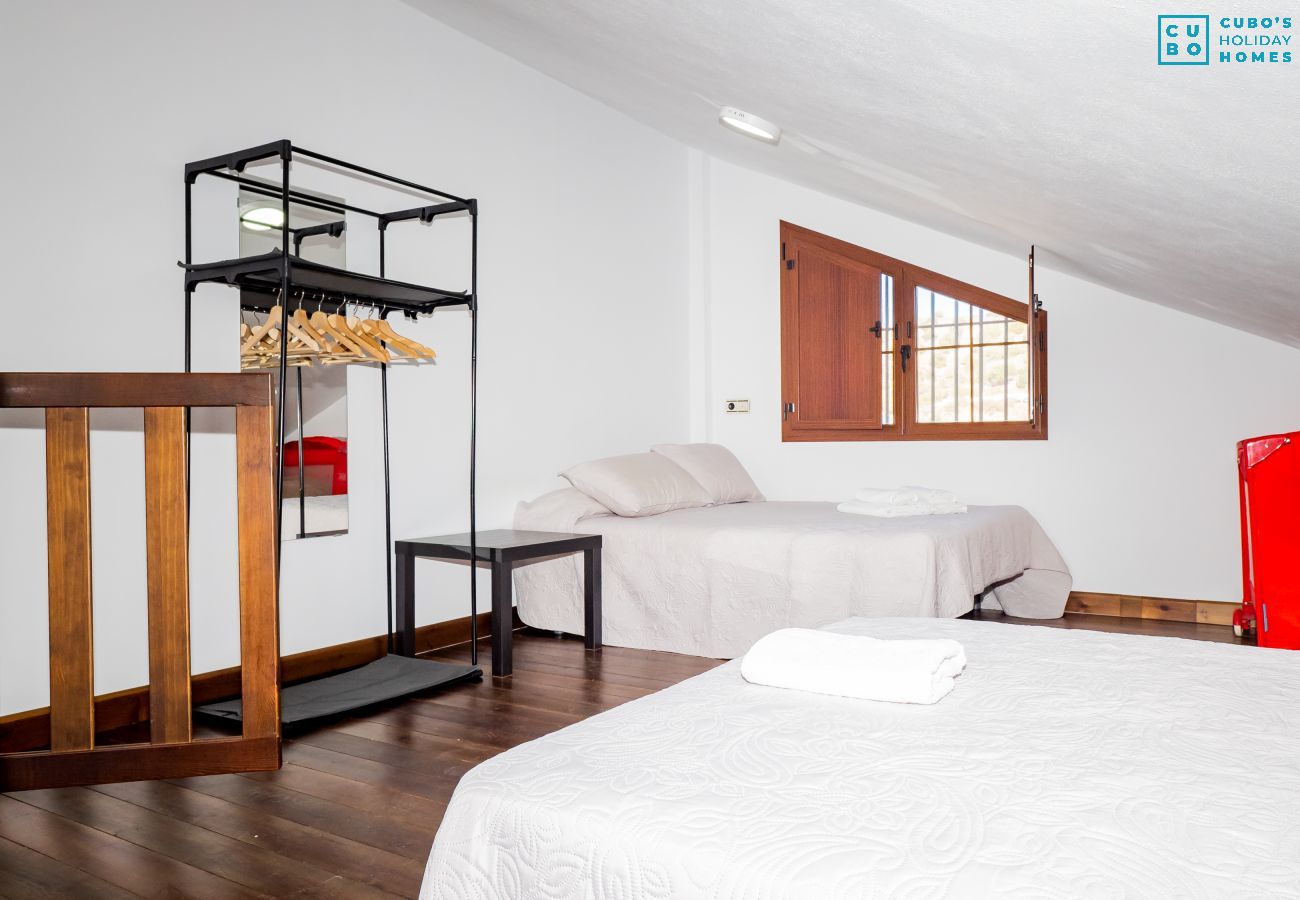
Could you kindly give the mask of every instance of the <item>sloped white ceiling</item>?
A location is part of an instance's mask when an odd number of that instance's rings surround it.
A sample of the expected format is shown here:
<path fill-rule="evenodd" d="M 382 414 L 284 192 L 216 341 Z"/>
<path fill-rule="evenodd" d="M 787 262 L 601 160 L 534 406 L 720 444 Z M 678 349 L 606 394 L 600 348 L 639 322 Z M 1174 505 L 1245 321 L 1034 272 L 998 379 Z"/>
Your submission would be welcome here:
<path fill-rule="evenodd" d="M 1056 0 L 1036 3 L 983 0 L 679 0 L 675 2 L 624 2 L 620 0 L 406 0 L 418 9 L 676 138 L 715 155 L 1017 255 L 1036 242 L 1046 263 L 1118 290 L 1294 345 L 1300 342 L 1300 46 L 1291 64 L 1213 64 L 1203 67 L 1157 67 L 1157 13 L 1200 12 L 1218 16 L 1267 13 L 1219 3 L 1191 10 L 1136 0 Z M 773 148 L 732 133 L 715 123 L 720 104 L 736 106 L 776 122 L 786 130 L 780 145 Z M 1291 32 L 1300 37 L 1300 5 Z"/>

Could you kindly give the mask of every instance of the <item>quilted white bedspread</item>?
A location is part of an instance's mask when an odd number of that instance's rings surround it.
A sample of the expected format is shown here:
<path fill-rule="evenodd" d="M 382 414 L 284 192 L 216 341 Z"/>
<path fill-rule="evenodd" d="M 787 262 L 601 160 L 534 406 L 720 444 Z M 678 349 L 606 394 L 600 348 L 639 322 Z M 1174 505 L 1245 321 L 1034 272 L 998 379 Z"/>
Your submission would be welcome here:
<path fill-rule="evenodd" d="M 884 519 L 839 512 L 833 503 L 767 501 L 680 510 L 642 518 L 616 517 L 576 490 L 566 488 L 519 507 L 514 525 L 519 529 L 603 534 L 603 640 L 611 645 L 731 659 L 744 653 L 760 637 L 782 627 L 817 627 L 853 616 L 959 616 L 971 610 L 976 595 L 1005 580 L 991 603 L 1018 617 L 1059 618 L 1072 585 L 1067 566 L 1036 520 L 1022 508 L 1011 506 L 972 507 L 964 514 Z M 580 634 L 583 628 L 580 557 L 569 557 L 517 569 L 515 583 L 520 618 L 531 626 Z"/>
<path fill-rule="evenodd" d="M 435 840 L 422 889 L 423 898 L 753 898 L 1197 898 L 1220 899 L 1300 896 L 1300 653 L 1184 640 L 965 621 L 852 619 L 832 630 L 890 638 L 951 637 L 964 643 L 970 662 L 952 694 L 934 706 L 890 704 L 795 692 L 744 683 L 735 662 L 503 753 L 463 777 Z"/>

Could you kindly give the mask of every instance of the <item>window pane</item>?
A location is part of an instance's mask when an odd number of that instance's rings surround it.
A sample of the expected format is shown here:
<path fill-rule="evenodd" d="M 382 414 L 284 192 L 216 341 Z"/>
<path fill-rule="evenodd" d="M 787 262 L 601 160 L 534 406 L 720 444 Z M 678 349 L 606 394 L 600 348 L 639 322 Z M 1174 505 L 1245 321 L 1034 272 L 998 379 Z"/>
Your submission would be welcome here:
<path fill-rule="evenodd" d="M 933 315 L 935 299 L 933 292 L 917 287 L 916 292 L 917 307 L 916 312 L 916 323 L 918 327 L 928 326 L 933 323 Z"/>
<path fill-rule="evenodd" d="M 977 342 L 979 333 L 977 324 L 973 325 L 970 319 L 967 317 L 957 324 L 954 346 L 967 346 L 973 342 L 972 335 L 974 335 L 974 341 Z"/>
<path fill-rule="evenodd" d="M 894 342 L 894 325 L 893 280 L 890 275 L 881 273 L 881 319 L 882 331 L 881 335 L 882 395 L 882 423 L 887 426 L 894 423 L 893 358 Z"/>
<path fill-rule="evenodd" d="M 987 344 L 1007 342 L 1007 320 L 1001 317 L 986 313 L 984 331 L 982 341 Z"/>
<path fill-rule="evenodd" d="M 945 422 L 956 421 L 958 387 L 957 382 L 957 350 L 936 350 L 930 355 L 933 363 L 932 374 L 934 381 L 933 389 L 935 401 L 932 414 L 932 421 Z"/>
<path fill-rule="evenodd" d="M 882 273 L 881 283 L 882 352 L 892 352 L 894 339 L 893 282 L 892 277 Z"/>
<path fill-rule="evenodd" d="M 957 417 L 960 398 L 963 394 L 959 369 L 959 352 L 955 349 L 922 349 L 917 351 L 915 358 L 917 389 L 917 422 L 947 422 L 958 421 Z M 964 395 L 969 396 L 969 384 L 967 384 Z"/>
<path fill-rule="evenodd" d="M 1027 343 L 1013 344 L 1009 347 L 1008 411 L 1007 418 L 1012 421 L 1026 421 L 1030 419 L 1029 392 L 1028 388 L 1029 372 Z"/>
<path fill-rule="evenodd" d="M 917 288 L 916 293 L 916 347 L 921 348 L 933 346 L 933 336 L 935 305 L 935 298 L 932 292 Z"/>
<path fill-rule="evenodd" d="M 918 327 L 916 361 L 917 422 L 927 423 L 956 423 L 1002 421 L 1029 421 L 1030 397 L 1028 382 L 1028 349 L 1026 324 L 918 286 L 915 298 Z"/>
<path fill-rule="evenodd" d="M 963 348 L 953 351 L 956 357 L 956 400 L 955 421 L 962 422 L 971 422 L 973 418 L 973 409 L 971 405 L 971 400 L 973 391 L 972 374 L 972 360 L 970 352 Z"/>
<path fill-rule="evenodd" d="M 957 339 L 956 325 L 960 316 L 959 307 L 963 305 L 954 299 L 932 291 L 926 291 L 931 311 L 932 325 L 928 332 L 928 342 L 920 345 L 940 348 L 955 346 Z"/>
<path fill-rule="evenodd" d="M 932 369 L 932 358 L 934 351 L 922 349 L 918 349 L 913 360 L 916 373 L 917 397 L 916 418 L 918 422 L 933 422 L 932 416 L 933 382 L 931 375 Z"/>
<path fill-rule="evenodd" d="M 1004 357 L 1006 346 L 997 345 L 981 347 L 982 367 L 982 377 L 981 384 L 982 394 L 981 421 L 1006 421 L 1005 389 L 1006 383 Z"/>

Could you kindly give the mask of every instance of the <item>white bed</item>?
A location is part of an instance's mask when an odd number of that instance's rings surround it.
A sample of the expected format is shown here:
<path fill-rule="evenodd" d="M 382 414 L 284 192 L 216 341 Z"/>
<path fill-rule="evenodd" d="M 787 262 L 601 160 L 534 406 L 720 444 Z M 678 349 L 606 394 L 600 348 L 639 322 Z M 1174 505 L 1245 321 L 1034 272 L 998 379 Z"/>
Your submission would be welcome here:
<path fill-rule="evenodd" d="M 471 770 L 458 785 L 434 844 L 423 884 L 423 898 L 793 898 L 1172 897 L 1217 900 L 1300 895 L 1300 654 L 1281 650 L 972 621 L 853 619 L 832 630 L 891 638 L 945 636 L 963 641 L 970 660 L 953 693 L 934 707 L 876 703 L 749 685 L 735 662 L 503 753 Z"/>
<path fill-rule="evenodd" d="M 1020 507 L 972 507 L 965 514 L 885 519 L 839 512 L 833 503 L 764 501 L 685 509 L 639 518 L 616 517 L 577 490 L 565 488 L 519 506 L 514 526 L 528 530 L 594 533 L 603 535 L 603 640 L 611 645 L 724 658 L 741 655 L 761 636 L 784 626 L 817 627 L 852 616 L 959 616 L 973 609 L 974 597 L 999 584 L 989 602 L 1018 617 L 1055 618 L 1062 614 L 1072 579 L 1059 553 L 1033 517 Z M 571 557 L 523 567 L 514 574 L 519 615 L 526 624 L 549 630 L 582 633 L 581 560 Z"/>

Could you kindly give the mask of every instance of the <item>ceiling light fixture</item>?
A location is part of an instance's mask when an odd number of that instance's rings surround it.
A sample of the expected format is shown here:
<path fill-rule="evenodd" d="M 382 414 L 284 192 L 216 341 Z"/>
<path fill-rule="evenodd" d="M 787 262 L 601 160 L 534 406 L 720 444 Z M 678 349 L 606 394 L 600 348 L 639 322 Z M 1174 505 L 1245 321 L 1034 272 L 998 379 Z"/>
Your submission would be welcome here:
<path fill-rule="evenodd" d="M 246 209 L 240 213 L 240 222 L 246 228 L 252 231 L 265 231 L 281 228 L 284 222 L 283 210 L 279 207 L 265 206 L 255 206 Z"/>
<path fill-rule="evenodd" d="M 741 134 L 775 145 L 780 141 L 781 129 L 776 124 L 744 111 L 733 107 L 721 107 L 719 114 L 719 123 Z"/>

